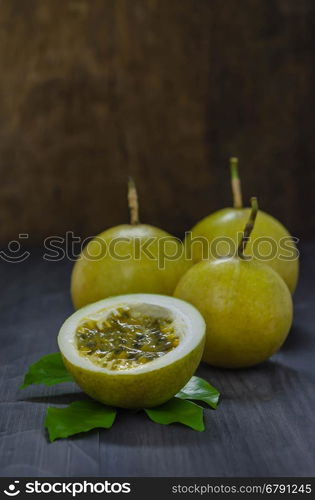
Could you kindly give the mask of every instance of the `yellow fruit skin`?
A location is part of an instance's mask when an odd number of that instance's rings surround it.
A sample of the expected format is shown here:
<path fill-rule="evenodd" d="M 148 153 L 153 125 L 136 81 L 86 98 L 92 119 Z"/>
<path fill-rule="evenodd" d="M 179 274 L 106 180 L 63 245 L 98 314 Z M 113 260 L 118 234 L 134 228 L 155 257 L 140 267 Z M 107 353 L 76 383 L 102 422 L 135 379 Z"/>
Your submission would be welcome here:
<path fill-rule="evenodd" d="M 182 245 L 180 241 L 166 232 L 149 225 L 140 224 L 138 225 L 122 225 L 106 230 L 88 243 L 74 266 L 71 279 L 71 293 L 74 306 L 78 309 L 87 304 L 92 303 L 104 298 L 116 295 L 135 293 L 150 293 L 172 295 L 178 280 L 193 263 L 185 259 Z M 152 238 L 152 243 L 146 249 L 154 256 L 153 260 L 142 251 L 139 259 L 137 255 L 139 243 L 144 244 Z M 124 259 L 116 259 L 109 255 L 109 246 L 113 241 L 120 242 L 116 244 L 115 252 Z M 175 254 L 179 257 L 173 260 L 166 258 L 163 264 L 163 256 L 169 257 Z M 125 237 L 128 241 L 119 241 Z M 102 258 L 93 258 L 103 254 Z M 163 242 L 164 247 L 159 246 Z"/>
<path fill-rule="evenodd" d="M 271 268 L 254 260 L 246 261 L 236 258 L 200 262 L 191 268 L 181 279 L 176 288 L 174 295 L 193 304 L 202 314 L 206 322 L 206 343 L 203 360 L 212 365 L 225 368 L 240 368 L 255 365 L 267 359 L 279 349 L 288 335 L 292 322 L 293 311 L 291 294 L 281 277 Z"/>
<path fill-rule="evenodd" d="M 204 338 L 197 347 L 184 357 L 168 365 L 156 370 L 134 375 L 130 374 L 119 375 L 114 373 L 110 374 L 99 372 L 89 371 L 71 363 L 63 356 L 63 360 L 66 367 L 82 390 L 94 399 L 108 405 L 125 408 L 144 408 L 157 406 L 165 402 L 175 395 L 188 381 L 194 373 L 200 362 L 204 347 Z"/>
<path fill-rule="evenodd" d="M 254 229 L 248 242 L 245 255 L 253 255 L 252 249 L 254 240 L 260 237 L 272 238 L 275 242 L 277 246 L 277 251 L 274 257 L 270 260 L 263 260 L 263 262 L 271 267 L 281 275 L 293 295 L 297 284 L 299 273 L 299 263 L 297 251 L 294 242 L 289 242 L 296 253 L 296 258 L 292 260 L 283 260 L 278 257 L 282 255 L 288 256 L 288 251 L 279 249 L 279 243 L 282 238 L 290 237 L 290 235 L 284 226 L 277 220 L 263 211 L 259 211 L 257 217 Z M 205 218 L 195 225 L 191 231 L 193 239 L 199 236 L 205 237 L 211 243 L 217 238 L 231 238 L 235 243 L 239 242 L 249 217 L 250 209 L 248 208 L 237 209 L 231 208 L 227 208 L 218 211 Z M 186 238 L 185 244 L 188 257 L 190 248 L 194 262 L 200 261 L 202 257 L 202 246 L 199 244 L 190 245 L 190 239 Z M 269 255 L 271 248 L 270 243 L 266 242 L 261 242 L 259 246 L 259 253 L 264 257 Z M 219 254 L 224 255 L 227 250 L 227 244 L 223 243 L 215 247 Z"/>

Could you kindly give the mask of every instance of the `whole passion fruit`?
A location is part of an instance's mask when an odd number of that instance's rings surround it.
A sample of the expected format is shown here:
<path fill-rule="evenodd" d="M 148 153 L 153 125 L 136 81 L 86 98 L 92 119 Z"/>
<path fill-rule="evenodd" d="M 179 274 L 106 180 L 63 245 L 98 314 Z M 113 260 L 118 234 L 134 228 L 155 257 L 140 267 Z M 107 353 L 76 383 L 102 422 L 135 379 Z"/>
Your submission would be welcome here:
<path fill-rule="evenodd" d="M 242 232 L 250 213 L 250 208 L 243 207 L 240 179 L 238 173 L 238 158 L 231 158 L 231 179 L 234 202 L 234 206 L 230 208 L 224 208 L 213 213 L 198 222 L 192 229 L 185 241 L 186 252 L 187 256 L 191 255 L 195 263 L 210 257 L 224 256 L 225 252 L 230 252 L 229 242 L 236 249 L 242 237 Z M 275 270 L 284 280 L 293 295 L 297 284 L 299 273 L 299 256 L 295 243 L 286 228 L 276 219 L 270 215 L 260 210 L 258 214 L 256 224 L 246 248 L 246 255 L 256 257 Z"/>
<path fill-rule="evenodd" d="M 87 244 L 74 266 L 71 279 L 71 293 L 74 306 L 78 308 L 110 296 L 134 293 L 151 293 L 172 295 L 178 281 L 191 265 L 192 261 L 185 258 L 183 244 L 179 239 L 160 229 L 153 226 L 140 223 L 138 215 L 138 201 L 136 189 L 132 179 L 129 183 L 128 197 L 131 214 L 131 223 L 117 226 L 104 231 Z"/>
<path fill-rule="evenodd" d="M 224 368 L 240 368 L 252 366 L 262 362 L 271 356 L 281 347 L 289 332 L 292 322 L 293 312 L 291 295 L 283 279 L 270 267 L 254 259 L 247 259 L 244 254 L 246 247 L 247 241 L 254 226 L 258 208 L 257 200 L 252 198 L 252 210 L 239 247 L 237 256 L 199 262 L 192 267 L 181 279 L 175 290 L 175 296 L 192 304 L 201 312 L 207 324 L 206 335 L 206 343 L 203 357 L 204 361 L 212 365 Z"/>

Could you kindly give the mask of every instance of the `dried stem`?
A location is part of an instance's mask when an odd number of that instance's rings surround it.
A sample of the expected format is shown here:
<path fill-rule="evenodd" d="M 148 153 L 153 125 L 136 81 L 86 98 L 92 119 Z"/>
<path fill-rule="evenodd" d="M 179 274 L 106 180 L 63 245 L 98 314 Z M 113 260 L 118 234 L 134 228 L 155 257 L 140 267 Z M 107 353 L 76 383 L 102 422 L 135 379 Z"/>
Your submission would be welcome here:
<path fill-rule="evenodd" d="M 134 180 L 130 177 L 128 183 L 128 202 L 130 213 L 130 223 L 133 225 L 139 224 L 139 212 L 138 197 L 136 187 Z"/>
<path fill-rule="evenodd" d="M 243 206 L 242 196 L 241 183 L 238 172 L 238 158 L 234 157 L 230 158 L 231 181 L 231 182 L 233 197 L 233 202 L 234 208 L 242 208 Z"/>
<path fill-rule="evenodd" d="M 251 200 L 251 210 L 249 218 L 244 230 L 243 236 L 238 248 L 238 257 L 245 259 L 244 253 L 249 239 L 254 227 L 256 218 L 258 211 L 258 201 L 256 197 L 252 197 Z"/>

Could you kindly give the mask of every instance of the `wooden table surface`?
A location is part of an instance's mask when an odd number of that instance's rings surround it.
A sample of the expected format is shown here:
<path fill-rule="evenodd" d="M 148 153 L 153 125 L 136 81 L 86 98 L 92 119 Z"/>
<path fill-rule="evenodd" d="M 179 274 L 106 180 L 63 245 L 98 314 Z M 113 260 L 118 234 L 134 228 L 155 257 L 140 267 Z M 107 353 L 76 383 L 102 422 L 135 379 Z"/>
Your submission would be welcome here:
<path fill-rule="evenodd" d="M 56 338 L 60 325 L 72 311 L 68 290 L 71 266 L 69 262 L 50 263 L 42 260 L 40 250 L 33 251 L 31 257 L 21 264 L 0 263 L 1 286 L 2 294 L 1 300 L 0 429 L 0 476 L 247 476 L 313 476 L 315 468 L 314 423 L 315 407 L 315 331 L 314 284 L 315 276 L 314 254 L 315 244 L 303 248 L 301 281 L 296 296 L 295 318 L 294 327 L 283 349 L 269 361 L 253 369 L 237 371 L 224 371 L 201 366 L 198 373 L 219 388 L 222 393 L 221 403 L 217 411 L 205 410 L 206 430 L 202 434 L 180 425 L 162 426 L 149 421 L 144 414 L 125 411 L 120 412 L 112 429 L 92 432 L 49 444 L 42 422 L 48 405 L 64 405 L 84 397 L 74 384 L 61 384 L 55 387 L 33 386 L 23 391 L 18 389 L 28 366 L 42 355 L 57 351 Z"/>

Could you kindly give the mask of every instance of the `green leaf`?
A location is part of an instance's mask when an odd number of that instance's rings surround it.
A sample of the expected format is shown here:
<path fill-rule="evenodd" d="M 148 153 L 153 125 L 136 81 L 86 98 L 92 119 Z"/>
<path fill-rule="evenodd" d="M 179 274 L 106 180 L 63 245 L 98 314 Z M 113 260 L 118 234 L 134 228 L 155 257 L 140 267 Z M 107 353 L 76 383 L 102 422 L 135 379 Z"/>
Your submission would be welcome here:
<path fill-rule="evenodd" d="M 64 382 L 71 382 L 74 380 L 70 374 L 66 369 L 63 363 L 62 358 L 60 353 L 54 353 L 45 356 L 30 366 L 25 376 L 23 384 L 20 388 L 23 389 L 30 385 L 35 384 L 44 384 L 48 386 Z"/>
<path fill-rule="evenodd" d="M 49 438 L 51 442 L 59 438 L 65 438 L 81 432 L 86 432 L 96 428 L 110 428 L 114 423 L 116 416 L 116 410 L 96 402 L 90 401 L 78 401 L 70 404 L 68 407 L 64 408 L 48 407 L 45 420 L 45 426 L 48 430 Z"/>
<path fill-rule="evenodd" d="M 208 405 L 216 410 L 220 395 L 219 391 L 205 380 L 199 377 L 193 376 L 189 381 L 175 397 L 185 400 L 188 399 L 202 401 L 208 404 Z"/>
<path fill-rule="evenodd" d="M 203 412 L 203 408 L 192 402 L 177 398 L 173 398 L 159 407 L 144 409 L 149 418 L 155 422 L 160 424 L 167 425 L 173 423 L 181 423 L 198 431 L 204 431 Z"/>

